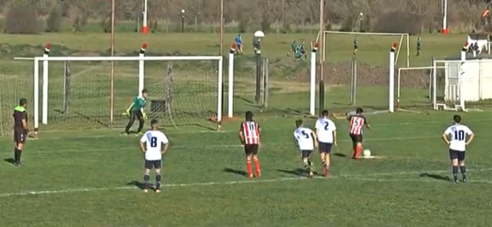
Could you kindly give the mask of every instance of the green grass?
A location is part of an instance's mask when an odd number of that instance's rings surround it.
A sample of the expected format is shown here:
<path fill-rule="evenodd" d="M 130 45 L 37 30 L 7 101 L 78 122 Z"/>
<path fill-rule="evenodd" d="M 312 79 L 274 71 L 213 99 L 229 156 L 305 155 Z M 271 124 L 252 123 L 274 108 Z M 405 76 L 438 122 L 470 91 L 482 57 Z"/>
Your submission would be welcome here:
<path fill-rule="evenodd" d="M 50 63 L 49 86 L 49 124 L 40 126 L 40 140 L 28 141 L 23 157 L 25 166 L 16 168 L 3 161 L 0 166 L 3 182 L 0 192 L 0 222 L 4 226 L 273 226 L 488 226 L 487 212 L 492 208 L 483 195 L 491 183 L 488 179 L 489 161 L 483 158 L 492 144 L 485 136 L 492 125 L 490 113 L 463 113 L 464 121 L 477 133 L 477 140 L 468 148 L 471 183 L 455 185 L 437 178 L 441 175 L 448 176 L 449 164 L 446 148 L 438 137 L 449 123 L 452 113 L 428 112 L 429 107 L 423 107 L 425 114 L 395 114 L 367 115 L 374 127 L 367 132 L 366 148 L 383 158 L 356 162 L 340 155 L 350 153 L 350 144 L 346 136 L 347 122 L 337 121 L 341 139 L 333 157 L 332 176 L 327 179 L 319 178 L 308 180 L 298 174 L 297 169 L 302 167 L 297 149 L 292 141 L 293 121 L 308 112 L 309 86 L 299 75 L 307 74 L 308 63 L 301 63 L 286 56 L 291 41 L 304 39 L 308 42 L 316 37 L 306 34 L 266 34 L 262 52 L 271 63 L 270 92 L 267 109 L 254 102 L 254 59 L 250 45 L 251 34 L 245 34 L 246 55 L 236 58 L 234 85 L 234 113 L 241 116 L 246 110 L 254 110 L 263 128 L 263 143 L 260 155 L 263 173 L 262 179 L 249 180 L 240 174 L 244 168 L 244 155 L 237 141 L 237 121 L 225 120 L 222 134 L 209 129 L 216 125 L 206 120 L 217 107 L 217 71 L 211 64 L 175 62 L 173 66 L 173 112 L 153 114 L 162 120 L 171 141 L 171 147 L 164 164 L 164 191 L 161 195 L 144 194 L 134 186 L 142 177 L 142 155 L 138 152 L 138 138 L 117 136 L 127 119 L 120 114 L 138 90 L 136 63 L 116 63 L 114 83 L 115 107 L 111 123 L 109 65 L 105 63 L 72 62 L 72 95 L 69 113 L 59 113 L 63 106 L 63 64 Z M 2 42 L 10 44 L 0 46 L 4 57 L 0 59 L 0 114 L 2 157 L 8 159 L 11 155 L 10 121 L 11 109 L 20 97 L 33 98 L 33 63 L 10 60 L 15 56 L 39 56 L 42 45 L 48 42 L 61 45 L 63 50 L 52 50 L 53 55 L 67 53 L 71 55 L 97 56 L 106 54 L 110 42 L 108 34 L 62 34 L 26 36 L 1 35 Z M 149 44 L 148 55 L 219 55 L 218 34 L 148 34 L 116 33 L 117 55 L 134 55 L 143 41 Z M 423 36 L 424 46 L 422 56 L 417 58 L 410 53 L 412 66 L 428 66 L 431 57 L 443 58 L 457 54 L 465 35 Z M 358 62 L 369 65 L 386 67 L 388 47 L 398 38 L 360 36 Z M 166 98 L 167 61 L 146 65 L 145 83 L 153 99 Z M 358 87 L 357 105 L 369 109 L 388 108 L 387 85 Z M 352 57 L 352 36 L 331 36 L 327 43 L 327 62 L 348 62 Z M 328 109 L 341 112 L 355 107 L 349 104 L 349 91 L 346 84 L 327 84 L 325 104 Z M 404 105 L 428 106 L 426 89 L 404 88 L 402 92 Z M 234 37 L 226 33 L 224 55 Z M 343 76 L 327 67 L 328 76 Z M 433 177 L 418 177 L 422 173 L 431 173 Z M 306 118 L 306 125 L 313 126 L 313 120 Z M 401 56 L 398 65 L 403 66 L 405 62 Z M 315 164 L 319 170 L 319 160 L 316 155 Z M 29 105 L 30 116 L 34 109 Z"/>
<path fill-rule="evenodd" d="M 367 131 L 365 147 L 381 158 L 356 162 L 340 155 L 350 153 L 350 144 L 346 135 L 347 122 L 337 121 L 340 137 L 329 178 L 304 179 L 296 171 L 303 166 L 292 138 L 294 118 L 257 117 L 263 128 L 263 143 L 260 155 L 263 174 L 261 179 L 249 180 L 240 174 L 244 169 L 244 155 L 237 141 L 237 122 L 227 123 L 223 133 L 189 131 L 185 129 L 163 129 L 169 135 L 171 146 L 164 159 L 164 189 L 162 194 L 145 194 L 132 185 L 142 179 L 142 156 L 138 150 L 138 137 L 119 137 L 117 131 L 88 131 L 45 134 L 42 139 L 28 142 L 23 156 L 25 165 L 17 168 L 4 162 L 0 167 L 4 183 L 0 189 L 0 216 L 3 226 L 285 226 L 427 226 L 489 226 L 488 213 L 492 208 L 484 196 L 489 187 L 490 162 L 484 157 L 492 143 L 486 136 L 492 124 L 491 115 L 484 113 L 463 114 L 465 122 L 477 135 L 476 141 L 470 145 L 467 158 L 470 180 L 468 184 L 456 184 L 440 179 L 450 175 L 446 146 L 440 141 L 439 136 L 450 121 L 452 113 L 433 113 L 429 115 L 400 114 L 368 116 L 374 128 Z M 8 158 L 11 141 L 2 140 L 3 157 Z M 319 171 L 319 157 L 315 155 L 315 164 Z M 314 121 L 307 119 L 306 125 L 312 127 Z M 433 177 L 421 177 L 421 173 L 428 173 Z"/>

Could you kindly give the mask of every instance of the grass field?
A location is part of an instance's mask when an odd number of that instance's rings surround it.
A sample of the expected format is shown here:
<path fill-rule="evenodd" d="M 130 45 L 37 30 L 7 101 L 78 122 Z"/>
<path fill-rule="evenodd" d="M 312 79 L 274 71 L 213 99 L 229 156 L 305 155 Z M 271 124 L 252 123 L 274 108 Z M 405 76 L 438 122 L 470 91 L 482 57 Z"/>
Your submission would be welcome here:
<path fill-rule="evenodd" d="M 367 133 L 366 147 L 381 158 L 357 162 L 343 156 L 350 154 L 350 144 L 346 135 L 347 122 L 337 121 L 341 139 L 333 157 L 332 175 L 328 178 L 305 179 L 298 171 L 302 166 L 299 153 L 292 140 L 293 118 L 258 117 L 265 131 L 260 157 L 263 173 L 262 179 L 248 180 L 244 175 L 244 159 L 242 149 L 237 142 L 237 122 L 227 125 L 226 132 L 220 133 L 165 129 L 171 140 L 170 152 L 165 155 L 163 194 L 144 194 L 135 185 L 142 179 L 142 156 L 138 150 L 137 138 L 117 136 L 118 132 L 91 131 L 72 133 L 52 133 L 37 141 L 28 141 L 24 156 L 24 167 L 14 167 L 5 162 L 0 167 L 4 183 L 0 189 L 0 215 L 3 226 L 373 226 L 488 226 L 488 212 L 492 207 L 484 193 L 490 186 L 490 161 L 485 158 L 492 143 L 486 136 L 492 124 L 490 113 L 463 114 L 465 122 L 477 133 L 476 141 L 469 147 L 468 160 L 470 182 L 466 184 L 449 183 L 450 170 L 446 147 L 438 138 L 450 121 L 451 112 L 427 115 L 400 114 L 394 115 L 374 115 L 369 118 L 374 127 Z M 2 141 L 3 157 L 10 158 L 11 141 Z M 319 168 L 319 158 L 315 155 L 315 166 Z M 307 120 L 307 125 L 312 127 L 313 121 Z"/>
<path fill-rule="evenodd" d="M 109 47 L 109 34 L 47 34 L 32 36 L 2 36 L 0 67 L 0 99 L 2 160 L 0 174 L 4 182 L 0 188 L 0 226 L 293 226 L 431 226 L 489 226 L 487 214 L 492 205 L 484 194 L 492 183 L 489 177 L 491 170 L 486 148 L 492 146 L 492 141 L 486 136 L 492 124 L 490 112 L 463 113 L 465 123 L 478 135 L 467 153 L 470 183 L 456 185 L 449 182 L 450 170 L 446 147 L 439 138 L 454 113 L 430 111 L 426 106 L 420 114 L 401 113 L 368 115 L 373 128 L 367 132 L 366 148 L 380 158 L 355 162 L 346 157 L 350 152 L 350 144 L 346 136 L 348 125 L 344 120 L 336 120 L 341 138 L 333 156 L 332 175 L 328 178 L 306 179 L 299 170 L 302 166 L 299 153 L 292 139 L 294 120 L 302 117 L 311 128 L 315 120 L 303 116 L 309 109 L 309 87 L 306 78 L 308 64 L 286 56 L 291 41 L 304 39 L 308 42 L 316 38 L 306 34 L 267 34 L 263 44 L 263 55 L 270 60 L 271 73 L 269 105 L 266 110 L 254 102 L 254 60 L 248 35 L 244 35 L 247 54 L 236 58 L 234 105 L 235 114 L 242 117 L 244 111 L 253 110 L 263 128 L 263 143 L 260 155 L 263 175 L 261 179 L 248 180 L 244 175 L 244 154 L 237 140 L 238 119 L 226 120 L 220 133 L 206 128 L 215 125 L 204 120 L 217 106 L 216 69 L 208 63 L 174 63 L 174 106 L 187 114 L 175 115 L 176 127 L 166 118 L 161 118 L 171 142 L 170 150 L 164 161 L 164 189 L 162 194 L 144 194 L 137 188 L 142 177 L 142 156 L 138 150 L 138 139 L 134 137 L 120 137 L 119 133 L 126 120 L 120 113 L 137 90 L 137 70 L 134 63 L 115 63 L 115 122 L 109 122 L 109 63 L 72 63 L 72 97 L 70 114 L 60 113 L 63 99 L 63 64 L 51 63 L 49 78 L 49 126 L 41 125 L 41 139 L 28 141 L 24 156 L 24 166 L 18 168 L 8 164 L 12 148 L 9 120 L 12 107 L 20 97 L 33 97 L 32 62 L 12 61 L 13 56 L 40 56 L 42 45 L 49 42 L 61 50 L 52 50 L 52 56 L 72 55 L 87 56 L 106 55 Z M 130 33 L 116 35 L 116 55 L 135 55 L 142 42 L 149 43 L 148 55 L 219 55 L 218 34 L 150 34 L 146 36 Z M 332 36 L 327 44 L 327 88 L 325 105 L 329 110 L 344 111 L 355 107 L 347 104 L 349 97 L 347 82 L 332 78 L 346 76 L 335 67 L 352 59 L 352 36 Z M 357 60 L 367 66 L 361 74 L 361 80 L 367 74 L 387 78 L 387 48 L 398 38 L 360 36 Z M 431 57 L 441 58 L 457 56 L 465 35 L 442 36 L 422 36 L 424 44 L 422 56 L 414 57 L 415 37 L 411 37 L 411 66 L 429 66 Z M 388 108 L 387 86 L 383 81 L 359 85 L 357 104 L 371 110 L 375 106 Z M 145 83 L 154 99 L 166 96 L 167 62 L 146 65 Z M 404 88 L 404 103 L 421 102 L 428 106 L 426 86 Z M 233 42 L 233 35 L 227 34 L 224 40 Z M 316 169 L 320 167 L 319 158 L 315 156 Z M 404 80 L 419 80 L 409 75 Z M 400 56 L 399 67 L 406 62 Z M 226 43 L 223 55 L 229 50 Z"/>

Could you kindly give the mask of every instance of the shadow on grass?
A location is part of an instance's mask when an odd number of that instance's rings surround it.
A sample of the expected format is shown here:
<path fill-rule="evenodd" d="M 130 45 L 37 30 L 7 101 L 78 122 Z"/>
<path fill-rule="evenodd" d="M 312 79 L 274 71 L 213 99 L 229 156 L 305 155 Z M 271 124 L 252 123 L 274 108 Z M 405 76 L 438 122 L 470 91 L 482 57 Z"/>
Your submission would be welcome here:
<path fill-rule="evenodd" d="M 342 153 L 334 153 L 334 156 L 341 157 L 347 157 L 347 155 Z"/>
<path fill-rule="evenodd" d="M 126 184 L 129 186 L 134 186 L 142 190 L 145 189 L 145 184 L 142 182 L 136 181 L 132 181 Z"/>
<path fill-rule="evenodd" d="M 14 164 L 14 159 L 12 158 L 7 158 L 3 160 L 6 162 L 12 164 Z"/>
<path fill-rule="evenodd" d="M 423 173 L 418 176 L 423 177 L 431 178 L 437 180 L 448 181 L 452 180 L 447 176 L 442 176 L 442 175 L 426 173 Z"/>
<path fill-rule="evenodd" d="M 223 172 L 225 172 L 238 175 L 244 176 L 248 176 L 247 172 L 242 170 L 238 170 L 230 168 L 225 168 L 224 167 Z"/>
<path fill-rule="evenodd" d="M 305 169 L 299 168 L 293 170 L 277 169 L 278 173 L 279 172 L 285 173 L 298 176 L 303 175 L 301 174 L 305 173 Z"/>

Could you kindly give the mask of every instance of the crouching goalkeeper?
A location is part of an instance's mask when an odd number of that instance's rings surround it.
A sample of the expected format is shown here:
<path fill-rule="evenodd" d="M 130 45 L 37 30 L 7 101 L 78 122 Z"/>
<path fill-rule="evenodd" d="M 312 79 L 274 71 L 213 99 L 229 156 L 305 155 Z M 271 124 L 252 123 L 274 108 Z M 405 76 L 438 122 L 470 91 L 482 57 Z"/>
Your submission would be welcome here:
<path fill-rule="evenodd" d="M 146 113 L 144 111 L 147 101 L 147 97 L 148 91 L 145 89 L 143 89 L 140 96 L 138 96 L 134 98 L 132 103 L 126 110 L 125 115 L 129 115 L 129 121 L 125 129 L 124 134 L 130 134 L 130 129 L 134 123 L 136 118 L 139 122 L 138 130 L 137 131 L 137 135 L 141 134 L 142 129 L 143 129 L 146 117 Z"/>

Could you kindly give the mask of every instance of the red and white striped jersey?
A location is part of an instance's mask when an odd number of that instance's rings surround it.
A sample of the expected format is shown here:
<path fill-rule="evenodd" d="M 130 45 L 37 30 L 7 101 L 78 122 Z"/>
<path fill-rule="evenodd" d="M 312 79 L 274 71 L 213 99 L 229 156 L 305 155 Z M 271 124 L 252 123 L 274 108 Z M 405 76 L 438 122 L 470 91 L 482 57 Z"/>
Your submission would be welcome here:
<path fill-rule="evenodd" d="M 240 133 L 241 133 L 244 144 L 259 144 L 260 142 L 260 127 L 258 123 L 254 121 L 246 121 L 241 123 L 240 128 Z"/>
<path fill-rule="evenodd" d="M 353 115 L 349 117 L 350 125 L 350 129 L 349 127 L 350 132 L 348 133 L 355 135 L 362 135 L 363 133 L 363 129 L 364 125 L 367 125 L 367 120 L 364 116 L 360 115 Z"/>

